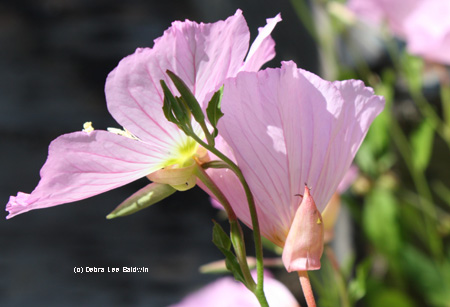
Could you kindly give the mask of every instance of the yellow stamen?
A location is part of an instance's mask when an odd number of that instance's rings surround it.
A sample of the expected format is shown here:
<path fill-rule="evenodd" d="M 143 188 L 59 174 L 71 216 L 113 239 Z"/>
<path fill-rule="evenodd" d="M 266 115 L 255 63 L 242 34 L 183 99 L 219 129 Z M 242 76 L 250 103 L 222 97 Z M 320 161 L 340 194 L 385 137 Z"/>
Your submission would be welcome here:
<path fill-rule="evenodd" d="M 88 133 L 92 132 L 93 130 L 94 132 L 94 127 L 92 126 L 92 122 L 86 122 L 83 124 L 83 128 L 82 131 Z"/>

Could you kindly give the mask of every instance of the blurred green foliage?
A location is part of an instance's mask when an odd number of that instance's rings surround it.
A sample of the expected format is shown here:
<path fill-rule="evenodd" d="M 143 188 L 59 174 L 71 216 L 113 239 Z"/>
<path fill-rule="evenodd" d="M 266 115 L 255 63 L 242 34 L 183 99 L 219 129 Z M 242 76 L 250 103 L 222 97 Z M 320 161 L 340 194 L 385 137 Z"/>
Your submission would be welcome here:
<path fill-rule="evenodd" d="M 423 59 L 407 54 L 402 46 L 394 37 L 387 35 L 383 36 L 387 62 L 370 66 L 350 39 L 354 21 L 350 22 L 344 15 L 339 16 L 339 7 L 344 1 L 318 0 L 291 0 L 300 18 L 310 32 L 314 33 L 322 63 L 322 77 L 341 79 L 353 78 L 361 79 L 387 100 L 385 110 L 374 122 L 355 159 L 360 171 L 360 178 L 355 182 L 352 190 L 342 197 L 352 215 L 355 234 L 355 255 L 350 264 L 338 266 L 333 254 L 327 245 L 322 261 L 322 270 L 310 273 L 319 306 L 324 307 L 339 306 L 399 307 L 430 306 L 450 306 L 450 171 L 450 85 L 445 82 L 450 79 L 449 68 L 442 65 L 427 65 Z M 424 84 L 426 70 L 439 76 L 443 71 L 447 78 L 438 78 L 434 88 Z M 347 46 L 346 52 L 353 57 L 353 62 L 347 64 L 340 59 L 339 46 Z M 405 115 L 400 103 L 406 104 L 411 112 Z M 305 7 L 309 9 L 309 17 L 305 19 Z M 327 23 L 334 26 L 326 27 Z"/>

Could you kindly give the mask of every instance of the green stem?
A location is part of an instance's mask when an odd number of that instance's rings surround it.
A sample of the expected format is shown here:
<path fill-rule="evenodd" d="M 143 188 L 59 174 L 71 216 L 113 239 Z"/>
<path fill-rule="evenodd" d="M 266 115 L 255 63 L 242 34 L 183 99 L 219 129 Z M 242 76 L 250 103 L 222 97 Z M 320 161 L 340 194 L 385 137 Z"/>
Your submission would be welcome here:
<path fill-rule="evenodd" d="M 391 117 L 391 131 L 394 142 L 403 158 L 412 178 L 419 195 L 426 201 L 420 200 L 420 204 L 424 212 L 428 212 L 435 218 L 436 214 L 434 206 L 431 192 L 423 171 L 421 171 L 414 167 L 410 154 L 410 149 L 409 142 L 395 119 Z M 434 227 L 434 223 L 431 218 L 430 218 L 425 215 L 421 215 L 423 216 L 426 232 L 428 236 L 428 241 L 429 247 L 433 254 L 439 257 L 442 255 L 442 248 L 441 244 L 433 232 Z"/>
<path fill-rule="evenodd" d="M 403 158 L 412 178 L 417 191 L 421 198 L 426 201 L 419 201 L 423 212 L 429 212 L 434 217 L 437 215 L 433 203 L 433 199 L 431 191 L 423 171 L 417 169 L 412 162 L 410 146 L 408 141 L 399 124 L 391 114 L 391 129 L 394 142 Z M 448 146 L 450 146 L 450 140 L 446 134 L 447 127 L 434 110 L 424 96 L 421 89 L 414 85 L 410 78 L 408 78 L 408 73 L 403 65 L 399 64 L 400 52 L 398 48 L 392 39 L 386 39 L 387 50 L 397 71 L 402 75 L 407 82 L 408 86 L 408 90 L 423 116 L 427 118 L 435 131 L 446 141 Z M 424 220 L 425 228 L 428 238 L 428 244 L 431 252 L 438 257 L 442 256 L 442 244 L 436 235 L 433 218 L 422 215 Z"/>
<path fill-rule="evenodd" d="M 215 142 L 214 138 L 209 131 L 206 125 L 205 121 L 199 123 L 206 137 L 207 141 L 208 144 L 213 147 L 215 146 Z"/>
<path fill-rule="evenodd" d="M 214 147 L 208 145 L 195 134 L 189 135 L 196 140 L 200 145 L 207 149 L 225 162 L 229 167 L 236 175 L 240 181 L 244 189 L 246 196 L 252 221 L 254 242 L 255 246 L 256 265 L 257 275 L 257 284 L 256 289 L 254 293 L 262 306 L 268 306 L 268 304 L 263 290 L 264 274 L 263 254 L 260 230 L 258 218 L 255 204 L 253 196 L 249 187 L 239 167 L 230 159 Z"/>
<path fill-rule="evenodd" d="M 241 227 L 233 210 L 230 204 L 225 196 L 201 166 L 197 164 L 194 173 L 198 178 L 214 195 L 217 199 L 223 206 L 227 213 L 230 225 L 230 234 L 232 243 L 241 269 L 246 283 L 247 289 L 248 287 L 253 293 L 256 289 L 256 285 L 251 275 L 247 260 L 246 252 L 244 243 L 243 235 Z"/>

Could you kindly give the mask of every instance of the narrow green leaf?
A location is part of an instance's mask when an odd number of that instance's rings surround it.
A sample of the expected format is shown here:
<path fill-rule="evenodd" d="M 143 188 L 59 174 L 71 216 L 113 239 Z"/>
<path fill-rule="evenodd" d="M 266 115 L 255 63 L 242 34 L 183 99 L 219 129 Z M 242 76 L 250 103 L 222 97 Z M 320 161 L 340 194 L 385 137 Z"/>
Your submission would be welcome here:
<path fill-rule="evenodd" d="M 217 222 L 213 221 L 214 225 L 213 230 L 213 242 L 219 249 L 230 250 L 231 248 L 231 240 L 229 237 L 223 229 Z"/>
<path fill-rule="evenodd" d="M 240 266 L 237 260 L 235 255 L 230 251 L 222 251 L 226 257 L 225 262 L 226 260 L 226 266 L 229 271 L 233 273 L 234 278 L 238 281 L 242 282 L 243 284 L 247 286 L 245 280 L 245 279 Z"/>
<path fill-rule="evenodd" d="M 111 219 L 124 216 L 129 215 L 148 207 L 164 199 L 173 194 L 176 190 L 169 185 L 165 184 L 156 183 L 152 183 L 139 190 L 128 198 L 117 207 L 111 213 L 107 215 L 107 219 Z"/>
<path fill-rule="evenodd" d="M 223 85 L 217 92 L 216 91 L 208 104 L 208 106 L 206 110 L 207 116 L 210 123 L 213 126 L 214 130 L 213 135 L 215 138 L 218 134 L 217 125 L 220 118 L 224 115 L 221 111 L 221 101 L 223 94 Z"/>
<path fill-rule="evenodd" d="M 164 93 L 163 110 L 165 116 L 168 121 L 173 123 L 178 124 L 178 120 L 175 117 L 173 113 L 172 106 L 176 103 L 174 97 L 168 88 L 164 80 L 160 80 L 160 83 L 162 87 Z"/>
<path fill-rule="evenodd" d="M 237 259 L 235 255 L 231 250 L 231 240 L 220 225 L 214 221 L 213 234 L 213 242 L 219 249 L 223 253 L 225 257 L 226 268 L 233 273 L 235 279 L 245 284 L 245 279 Z"/>
<path fill-rule="evenodd" d="M 192 114 L 197 122 L 203 123 L 205 119 L 203 112 L 197 100 L 189 88 L 184 82 L 184 81 L 175 74 L 169 70 L 165 71 L 169 76 L 178 90 L 181 96 L 186 103 Z"/>
<path fill-rule="evenodd" d="M 167 86 L 163 80 L 161 80 L 161 85 L 163 89 L 164 95 L 164 101 L 163 110 L 168 120 L 178 125 L 185 125 L 190 123 L 190 113 L 182 101 L 179 97 L 174 97 L 170 90 Z M 171 120 L 174 114 L 176 121 Z M 168 117 L 167 113 L 173 114 Z"/>
<path fill-rule="evenodd" d="M 414 166 L 417 170 L 424 171 L 427 167 L 430 161 L 431 156 L 433 147 L 434 135 L 434 130 L 432 126 L 428 122 L 425 118 L 420 125 L 412 133 L 410 137 L 410 141 L 412 149 L 412 162 Z"/>

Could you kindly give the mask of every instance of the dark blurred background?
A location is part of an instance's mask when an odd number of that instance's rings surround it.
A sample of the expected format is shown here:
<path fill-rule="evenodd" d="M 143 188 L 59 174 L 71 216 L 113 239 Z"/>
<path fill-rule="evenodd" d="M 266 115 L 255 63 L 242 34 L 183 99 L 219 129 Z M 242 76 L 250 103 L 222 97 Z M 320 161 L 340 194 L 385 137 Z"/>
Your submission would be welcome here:
<path fill-rule="evenodd" d="M 152 1 L 136 0 L 122 1 L 100 0 L 30 0 L 26 1 L 0 1 L 0 137 L 1 151 L 0 200 L 5 206 L 10 195 L 15 195 L 19 191 L 30 193 L 39 181 L 39 171 L 46 159 L 48 144 L 59 135 L 80 130 L 84 122 L 92 121 L 96 129 L 118 126 L 107 111 L 103 89 L 106 76 L 123 57 L 134 52 L 137 47 L 152 46 L 155 38 L 160 37 L 172 21 L 188 19 L 200 22 L 212 22 L 233 15 L 238 7 L 242 9 L 249 25 L 253 40 L 257 34 L 257 28 L 265 25 L 265 19 L 281 12 L 283 20 L 272 33 L 276 43 L 277 57 L 267 65 L 275 68 L 283 60 L 295 60 L 299 66 L 312 71 L 316 70 L 315 47 L 292 10 L 289 1 L 225 0 Z M 212 219 L 221 219 L 217 211 L 211 207 L 205 194 L 198 188 L 182 193 L 178 193 L 163 202 L 132 216 L 106 221 L 105 216 L 128 196 L 148 183 L 146 178 L 118 189 L 86 200 L 42 210 L 36 210 L 5 221 L 6 211 L 0 221 L 0 306 L 166 306 L 180 301 L 182 297 L 218 277 L 198 273 L 198 266 L 218 259 L 222 256 L 211 242 Z M 74 267 L 147 267 L 150 273 L 94 273 L 74 274 Z"/>

